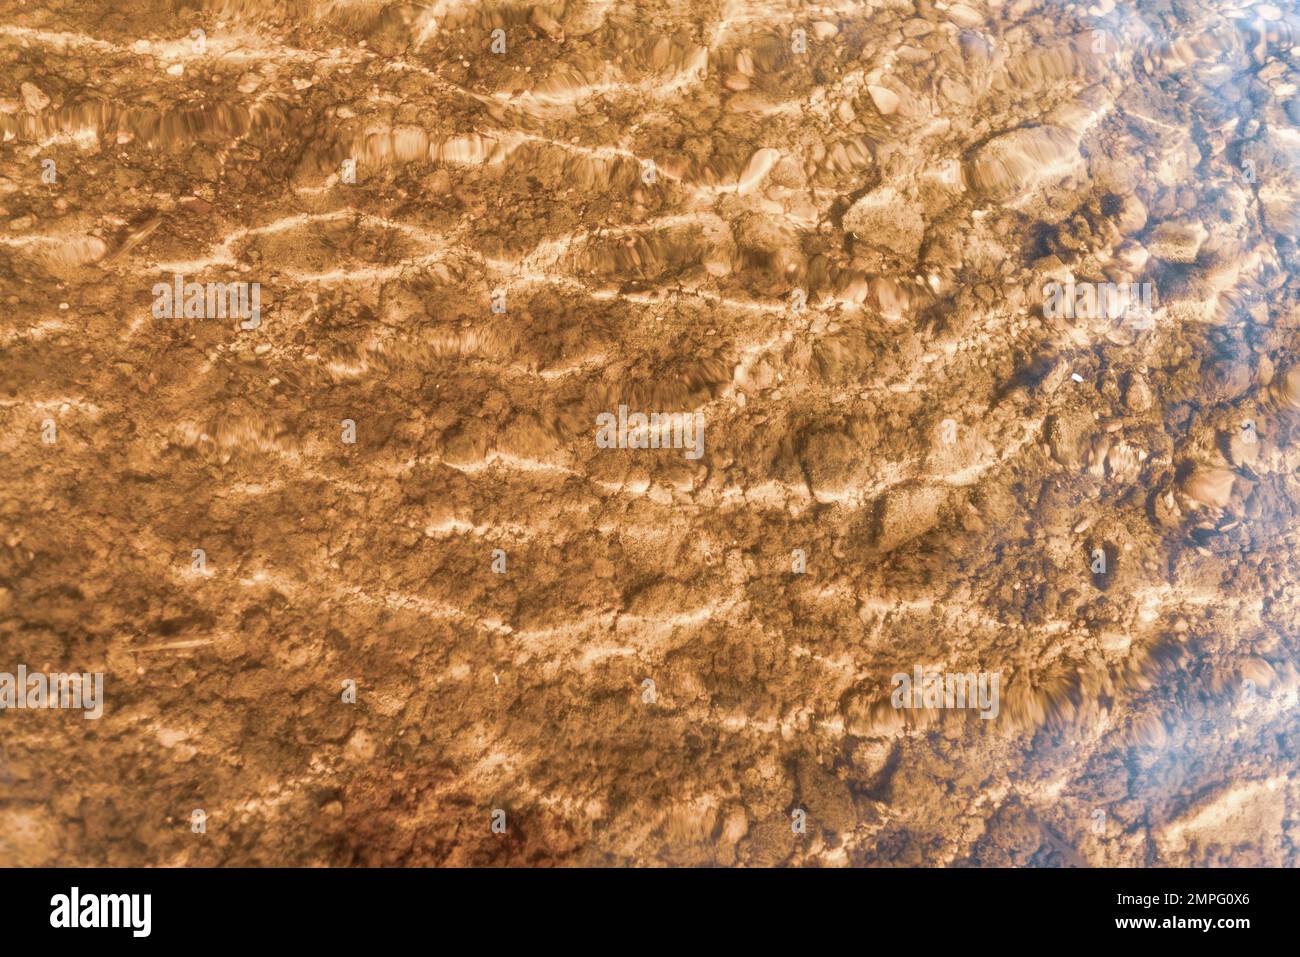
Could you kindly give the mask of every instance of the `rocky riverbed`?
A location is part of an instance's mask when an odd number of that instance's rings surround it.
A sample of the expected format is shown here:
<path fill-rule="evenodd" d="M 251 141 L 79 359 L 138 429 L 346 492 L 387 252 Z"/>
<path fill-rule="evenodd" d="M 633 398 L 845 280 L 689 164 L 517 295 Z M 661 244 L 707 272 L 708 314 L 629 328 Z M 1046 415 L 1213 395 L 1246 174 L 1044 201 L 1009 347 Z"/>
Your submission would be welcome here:
<path fill-rule="evenodd" d="M 1300 10 L 1294 2 L 579 0 L 567 3 L 0 0 L 0 864 L 146 865 L 1296 865 L 1300 439 L 1296 236 L 1300 225 Z M 23 673 L 103 675 L 102 710 L 17 706 Z"/>

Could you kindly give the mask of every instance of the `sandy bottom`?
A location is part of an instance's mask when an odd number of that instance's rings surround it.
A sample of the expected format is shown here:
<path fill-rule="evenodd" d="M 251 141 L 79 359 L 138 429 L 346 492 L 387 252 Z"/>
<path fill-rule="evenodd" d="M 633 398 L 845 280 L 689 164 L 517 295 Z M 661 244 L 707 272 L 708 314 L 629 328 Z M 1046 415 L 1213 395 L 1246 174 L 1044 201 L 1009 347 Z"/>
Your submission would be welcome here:
<path fill-rule="evenodd" d="M 89 0 L 55 5 L 7 0 L 0 16 L 0 863 L 132 865 L 1296 865 L 1300 370 L 1295 361 L 1300 174 L 1300 14 L 1295 3 L 699 0 L 530 4 Z M 24 673 L 103 675 L 102 710 L 36 708 Z M 959 675 L 976 700 L 943 696 Z"/>

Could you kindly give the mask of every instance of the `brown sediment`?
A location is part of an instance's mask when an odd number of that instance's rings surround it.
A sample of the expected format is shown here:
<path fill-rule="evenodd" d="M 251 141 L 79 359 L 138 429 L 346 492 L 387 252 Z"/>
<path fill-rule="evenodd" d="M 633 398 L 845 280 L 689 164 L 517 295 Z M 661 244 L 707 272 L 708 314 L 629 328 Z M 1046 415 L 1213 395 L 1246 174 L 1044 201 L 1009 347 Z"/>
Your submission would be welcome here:
<path fill-rule="evenodd" d="M 1300 394 L 1294 278 L 1300 185 L 1293 4 L 970 2 L 427 4 L 229 1 L 184 8 L 89 0 L 54 11 L 8 6 L 0 16 L 0 467 L 0 671 L 104 672 L 106 713 L 0 710 L 0 861 L 34 864 L 629 865 L 1294 864 L 1297 542 Z M 917 669 L 1001 677 L 998 712 L 895 707 L 890 677 Z M 702 415 L 704 450 L 597 444 L 597 419 L 625 413 Z M 183 283 L 259 283 L 260 317 L 157 316 L 155 288 Z M 1149 284 L 1156 294 L 1147 319 L 1044 308 L 1048 285 Z"/>

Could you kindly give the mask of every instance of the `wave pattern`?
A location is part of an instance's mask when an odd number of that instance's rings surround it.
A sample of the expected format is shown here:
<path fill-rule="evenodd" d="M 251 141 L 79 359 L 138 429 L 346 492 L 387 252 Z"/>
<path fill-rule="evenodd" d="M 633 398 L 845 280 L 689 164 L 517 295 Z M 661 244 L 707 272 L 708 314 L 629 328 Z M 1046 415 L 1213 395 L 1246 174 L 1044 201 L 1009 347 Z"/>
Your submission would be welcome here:
<path fill-rule="evenodd" d="M 1296 722 L 1295 484 L 1300 368 L 1292 359 L 1300 160 L 1294 10 L 1281 3 L 980 3 L 621 2 L 519 3 L 221 0 L 156 10 L 95 0 L 61 12 L 12 9 L 0 27 L 0 294 L 5 300 L 0 458 L 10 478 L 0 559 L 0 626 L 15 660 L 108 673 L 109 707 L 91 746 L 80 723 L 8 722 L 2 757 L 22 772 L 0 780 L 51 841 L 16 838 L 19 863 L 196 864 L 602 864 L 1296 863 L 1296 847 L 1267 802 L 1296 808 L 1300 787 L 1281 744 Z M 892 706 L 891 676 L 921 667 L 1002 675 L 1000 717 Z M 619 409 L 702 414 L 705 454 L 598 447 L 596 416 Z M 1159 299 L 1149 326 L 1046 314 L 1043 288 L 1051 283 L 1151 283 Z M 155 283 L 259 283 L 262 321 L 154 318 Z M 197 801 L 209 811 L 207 841 L 194 842 L 185 821 Z M 116 766 L 149 785 L 126 798 Z M 808 834 L 791 832 L 793 808 L 808 811 Z M 507 835 L 491 833 L 493 809 L 507 810 Z"/>

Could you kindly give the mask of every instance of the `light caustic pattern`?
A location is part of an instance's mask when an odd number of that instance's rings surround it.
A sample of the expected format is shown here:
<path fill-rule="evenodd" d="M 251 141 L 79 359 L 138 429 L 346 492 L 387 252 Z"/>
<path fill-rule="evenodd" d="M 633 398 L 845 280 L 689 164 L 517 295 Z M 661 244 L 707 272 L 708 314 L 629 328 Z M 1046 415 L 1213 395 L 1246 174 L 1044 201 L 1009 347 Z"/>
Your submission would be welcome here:
<path fill-rule="evenodd" d="M 54 11 L 18 2 L 0 7 L 0 354 L 2 358 L 0 620 L 5 664 L 106 672 L 106 714 L 95 723 L 35 712 L 0 713 L 0 841 L 17 863 L 200 864 L 1295 864 L 1296 582 L 1300 380 L 1294 361 L 1300 19 L 1290 3 L 824 2 L 383 3 L 231 0 L 160 14 L 157 4 L 93 0 Z M 1001 675 L 999 715 L 893 707 L 890 676 L 916 668 Z M 598 446 L 595 417 L 619 409 L 703 414 L 704 455 Z M 261 325 L 230 318 L 155 318 L 153 287 L 184 282 L 260 284 Z M 1046 285 L 1148 283 L 1157 295 L 1150 322 L 1043 308 Z"/>

